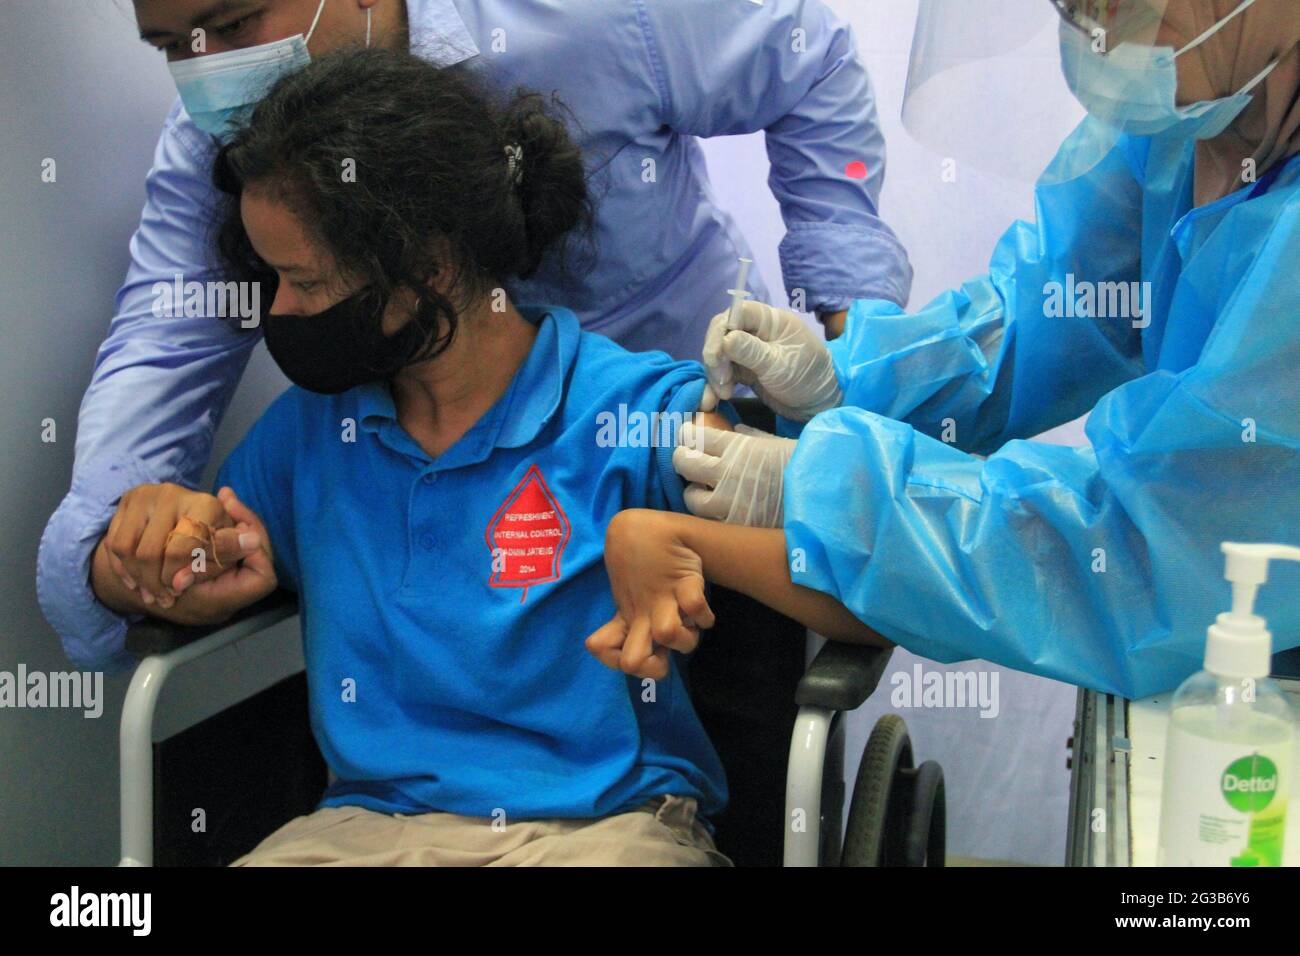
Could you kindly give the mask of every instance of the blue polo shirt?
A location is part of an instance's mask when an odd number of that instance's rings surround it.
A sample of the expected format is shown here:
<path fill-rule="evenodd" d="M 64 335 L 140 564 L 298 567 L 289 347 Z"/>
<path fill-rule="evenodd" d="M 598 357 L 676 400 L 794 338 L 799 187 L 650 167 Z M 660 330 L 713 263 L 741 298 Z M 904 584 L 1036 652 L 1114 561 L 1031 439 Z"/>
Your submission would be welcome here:
<path fill-rule="evenodd" d="M 401 428 L 387 382 L 327 397 L 292 386 L 271 405 L 219 470 L 217 486 L 228 484 L 267 525 L 280 583 L 299 592 L 313 731 L 337 779 L 320 806 L 355 805 L 389 813 L 451 812 L 511 819 L 602 816 L 634 808 L 659 793 L 694 796 L 705 816 L 721 811 L 727 797 L 723 770 L 688 697 L 675 659 L 667 680 L 643 681 L 606 668 L 586 651 L 583 640 L 615 613 L 602 553 L 606 526 L 625 508 L 684 509 L 681 481 L 671 467 L 672 435 L 679 416 L 697 411 L 705 379 L 701 367 L 657 352 L 632 354 L 601 335 L 582 332 L 572 311 L 552 307 L 519 310 L 539 327 L 535 344 L 504 395 L 459 441 L 434 460 Z"/>

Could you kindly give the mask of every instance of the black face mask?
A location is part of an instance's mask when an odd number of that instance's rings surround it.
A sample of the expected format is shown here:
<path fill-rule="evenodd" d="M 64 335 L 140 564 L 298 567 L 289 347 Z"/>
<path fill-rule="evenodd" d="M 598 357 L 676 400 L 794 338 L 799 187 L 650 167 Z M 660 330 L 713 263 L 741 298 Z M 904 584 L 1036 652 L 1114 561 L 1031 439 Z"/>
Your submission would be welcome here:
<path fill-rule="evenodd" d="M 336 394 L 363 384 L 388 378 L 412 362 L 427 340 L 414 318 L 390 337 L 382 333 L 382 321 L 387 299 L 371 287 L 367 287 L 316 315 L 268 314 L 263 318 L 264 334 L 268 350 L 284 374 L 296 385 L 317 393 Z"/>

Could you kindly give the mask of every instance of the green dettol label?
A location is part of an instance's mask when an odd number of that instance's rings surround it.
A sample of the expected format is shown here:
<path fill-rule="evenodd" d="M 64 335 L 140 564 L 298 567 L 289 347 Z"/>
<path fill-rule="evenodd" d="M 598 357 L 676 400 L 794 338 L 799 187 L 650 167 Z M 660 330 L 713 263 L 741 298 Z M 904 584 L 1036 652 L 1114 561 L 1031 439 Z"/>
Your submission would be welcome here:
<path fill-rule="evenodd" d="M 1271 759 L 1262 755 L 1254 754 L 1233 761 L 1221 774 L 1220 787 L 1224 798 L 1231 807 L 1243 813 L 1256 813 L 1267 807 L 1272 801 L 1277 791 L 1279 780 L 1277 768 Z"/>

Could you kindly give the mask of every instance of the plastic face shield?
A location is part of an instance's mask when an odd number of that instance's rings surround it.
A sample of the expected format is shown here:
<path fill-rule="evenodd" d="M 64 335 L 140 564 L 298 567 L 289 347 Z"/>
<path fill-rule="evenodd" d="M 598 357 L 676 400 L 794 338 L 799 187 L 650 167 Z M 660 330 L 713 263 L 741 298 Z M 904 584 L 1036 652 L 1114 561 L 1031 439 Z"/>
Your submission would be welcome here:
<path fill-rule="evenodd" d="M 1050 0 L 1067 27 L 1081 32 L 1087 36 L 1093 49 L 1100 55 L 1124 43 L 1155 45 L 1169 0 Z"/>
<path fill-rule="evenodd" d="M 932 151 L 938 159 L 1014 182 L 1033 184 L 1065 139 L 1085 114 L 1069 90 L 1060 66 L 1059 31 L 1063 25 L 1050 0 L 919 0 L 902 112 L 903 125 L 911 137 Z"/>
<path fill-rule="evenodd" d="M 1170 5 L 1205 0 L 920 0 L 903 109 L 903 126 L 917 140 L 939 154 L 993 175 L 1019 182 L 1064 182 L 1085 175 L 1114 148 L 1120 132 L 1094 120 L 1080 124 L 1086 113 L 1065 82 L 1063 56 L 1101 57 L 1123 44 L 1179 43 L 1189 38 L 1161 36 L 1165 12 Z M 1075 34 L 1081 42 L 1063 43 L 1066 33 Z M 1074 138 L 1066 150 L 1061 147 L 1072 133 Z"/>

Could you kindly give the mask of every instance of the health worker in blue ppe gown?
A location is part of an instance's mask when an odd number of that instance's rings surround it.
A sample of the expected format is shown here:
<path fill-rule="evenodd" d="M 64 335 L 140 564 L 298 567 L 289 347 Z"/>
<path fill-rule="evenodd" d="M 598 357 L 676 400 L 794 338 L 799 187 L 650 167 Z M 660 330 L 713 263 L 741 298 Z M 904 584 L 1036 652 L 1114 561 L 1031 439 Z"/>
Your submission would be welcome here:
<path fill-rule="evenodd" d="M 698 359 L 710 317 L 734 285 L 737 257 L 753 255 L 733 218 L 715 203 L 699 138 L 764 131 L 772 167 L 769 184 L 788 226 L 780 248 L 784 285 L 833 328 L 841 327 L 850 302 L 863 297 L 906 303 L 912 276 L 905 250 L 876 212 L 886 159 L 872 86 L 849 26 L 818 0 L 320 0 L 132 0 L 141 37 L 165 53 L 180 96 L 163 125 L 127 273 L 80 412 L 72 487 L 46 527 L 38 560 L 37 589 L 42 609 L 70 658 L 84 665 L 131 662 L 122 649 L 129 620 L 102 605 L 88 586 L 89 558 L 124 492 L 145 483 L 198 486 L 215 434 L 261 332 L 249 294 L 240 296 L 238 317 L 208 305 L 225 280 L 209 252 L 210 210 L 218 198 L 210 170 L 219 144 L 280 77 L 333 50 L 366 46 L 413 52 L 440 66 L 471 72 L 502 93 L 524 88 L 555 94 L 568 111 L 599 205 L 589 247 L 547 257 L 532 277 L 511 281 L 512 300 L 570 307 L 585 330 L 601 333 L 633 351 L 663 350 L 680 359 Z M 526 167 L 546 143 L 504 142 Z M 159 559 L 144 576 L 161 593 Z M 763 299 L 767 286 L 754 272 L 749 291 Z M 546 202 L 524 182 L 524 196 Z"/>
<path fill-rule="evenodd" d="M 727 398 L 738 381 L 749 384 L 781 415 L 803 426 L 798 439 L 705 432 L 674 456 L 694 514 L 749 525 L 782 526 L 793 581 L 836 597 L 867 625 L 916 654 L 944 662 L 976 658 L 1132 698 L 1171 688 L 1201 665 L 1206 627 L 1230 604 L 1219 544 L 1226 540 L 1300 542 L 1300 5 L 1294 0 L 1122 0 L 1058 4 L 1063 65 L 1069 87 L 1090 114 L 1064 144 L 1036 187 L 1036 223 L 1013 223 L 995 249 L 987 272 L 910 314 L 877 299 L 854 303 L 844 336 L 825 347 L 794 315 L 749 302 L 735 330 L 716 318 L 704 351 L 715 393 Z M 1284 584 L 1261 603 L 1278 651 L 1300 643 L 1300 603 Z M 1088 412 L 1088 447 L 1072 448 L 1029 440 Z"/>

